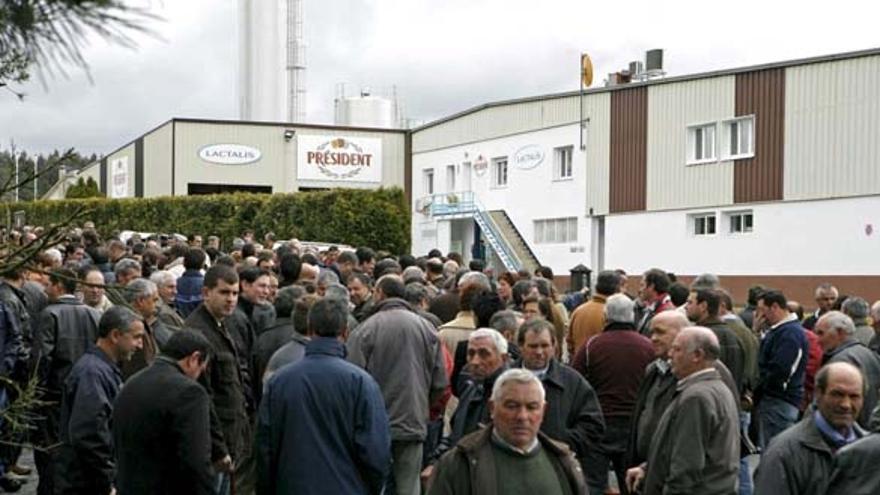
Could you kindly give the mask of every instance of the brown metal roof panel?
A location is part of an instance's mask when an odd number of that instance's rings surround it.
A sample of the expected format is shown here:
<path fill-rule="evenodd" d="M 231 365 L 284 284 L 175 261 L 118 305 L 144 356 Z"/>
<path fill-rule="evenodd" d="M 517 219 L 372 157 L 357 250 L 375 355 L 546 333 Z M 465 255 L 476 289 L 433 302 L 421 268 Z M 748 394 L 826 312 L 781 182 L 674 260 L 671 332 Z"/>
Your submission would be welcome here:
<path fill-rule="evenodd" d="M 647 100 L 648 94 L 646 86 L 624 91 L 611 93 L 611 106 L 610 193 L 610 209 L 611 213 L 646 210 L 647 156 Z"/>

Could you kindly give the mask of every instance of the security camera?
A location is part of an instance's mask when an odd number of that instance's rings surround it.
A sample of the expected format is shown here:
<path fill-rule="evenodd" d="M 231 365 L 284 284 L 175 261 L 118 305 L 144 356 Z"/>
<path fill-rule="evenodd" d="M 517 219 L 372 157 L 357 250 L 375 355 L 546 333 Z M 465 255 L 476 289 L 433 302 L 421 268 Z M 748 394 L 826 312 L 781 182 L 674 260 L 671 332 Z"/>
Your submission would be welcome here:
<path fill-rule="evenodd" d="M 297 133 L 293 130 L 289 130 L 289 129 L 284 131 L 284 138 L 286 141 L 290 141 L 295 135 Z"/>

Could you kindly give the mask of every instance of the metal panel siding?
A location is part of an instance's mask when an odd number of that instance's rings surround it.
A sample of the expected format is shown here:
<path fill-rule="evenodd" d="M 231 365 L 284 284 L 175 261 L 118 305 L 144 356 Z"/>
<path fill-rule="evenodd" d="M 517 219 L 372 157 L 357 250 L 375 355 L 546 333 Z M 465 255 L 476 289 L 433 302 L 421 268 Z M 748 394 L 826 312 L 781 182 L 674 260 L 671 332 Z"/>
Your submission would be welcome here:
<path fill-rule="evenodd" d="M 143 138 L 140 138 L 135 141 L 135 197 L 144 197 L 144 142 Z"/>
<path fill-rule="evenodd" d="M 736 116 L 755 115 L 754 138 L 754 158 L 735 160 L 734 173 L 734 202 L 739 203 L 781 200 L 783 196 L 784 173 L 785 69 L 780 68 L 736 75 Z"/>
<path fill-rule="evenodd" d="M 172 170 L 173 135 L 172 122 L 163 126 L 144 136 L 143 165 L 144 174 L 143 191 L 143 197 L 151 197 L 173 195 L 172 186 L 173 175 Z"/>
<path fill-rule="evenodd" d="M 880 55 L 862 58 L 817 64 L 786 69 L 784 170 L 785 174 L 784 199 L 789 200 L 840 197 L 880 193 L 880 102 Z"/>
<path fill-rule="evenodd" d="M 605 215 L 609 213 L 610 144 L 611 93 L 601 93 L 584 97 L 584 116 L 590 120 L 586 123 L 585 151 L 586 159 L 586 210 L 589 215 L 592 208 L 592 215 Z"/>
<path fill-rule="evenodd" d="M 105 196 L 109 196 L 109 193 L 107 185 L 108 181 L 108 165 L 107 158 L 105 157 L 100 160 L 100 181 L 99 179 L 101 193 L 102 192 Z"/>
<path fill-rule="evenodd" d="M 647 110 L 648 91 L 646 87 L 614 91 L 611 96 L 610 111 L 610 147 L 609 208 L 612 213 L 644 210 L 646 206 L 646 194 Z"/>
<path fill-rule="evenodd" d="M 720 77 L 653 86 L 648 87 L 647 175 L 646 200 L 648 210 L 704 207 L 730 204 L 733 200 L 733 162 L 726 160 L 687 166 L 687 129 L 689 125 L 718 122 L 731 118 L 734 113 L 734 90 L 735 80 L 733 76 Z M 720 152 L 722 137 L 721 127 L 716 126 L 716 151 Z"/>
<path fill-rule="evenodd" d="M 577 122 L 579 117 L 578 98 L 570 96 L 544 100 L 523 102 L 487 108 L 413 133 L 413 152 L 418 153 L 472 142 L 489 140 L 504 136 Z"/>

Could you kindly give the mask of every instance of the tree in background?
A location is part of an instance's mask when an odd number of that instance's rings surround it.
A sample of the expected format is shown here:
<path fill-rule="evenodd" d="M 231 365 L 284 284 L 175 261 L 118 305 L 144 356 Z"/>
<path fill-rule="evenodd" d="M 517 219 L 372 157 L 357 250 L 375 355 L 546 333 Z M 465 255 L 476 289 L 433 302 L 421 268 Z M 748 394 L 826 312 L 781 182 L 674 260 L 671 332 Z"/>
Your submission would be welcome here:
<path fill-rule="evenodd" d="M 60 169 L 66 172 L 81 170 L 98 159 L 96 155 L 82 155 L 72 149 L 63 152 L 56 150 L 46 155 L 42 154 L 32 155 L 24 151 L 6 150 L 0 150 L 0 193 L 0 201 L 14 201 L 16 188 L 18 189 L 18 197 L 20 201 L 28 201 L 34 199 L 34 181 L 37 181 L 37 200 L 58 181 Z M 15 159 L 17 155 L 18 159 L 19 176 L 15 185 Z"/>
<path fill-rule="evenodd" d="M 132 33 L 150 33 L 143 23 L 157 18 L 143 8 L 131 6 L 120 0 L 5 0 L 0 3 L 0 88 L 4 87 L 22 99 L 24 95 L 11 89 L 9 84 L 20 84 L 28 80 L 35 68 L 53 75 L 57 72 L 66 74 L 65 67 L 74 67 L 87 71 L 88 65 L 81 51 L 88 43 L 90 35 L 95 34 L 112 43 L 128 47 L 135 47 Z"/>
<path fill-rule="evenodd" d="M 99 186 L 92 177 L 88 177 L 87 181 L 82 178 L 84 177 L 79 177 L 76 183 L 67 190 L 65 198 L 70 199 L 77 199 L 97 197 L 104 197 L 104 194 L 100 191 Z"/>

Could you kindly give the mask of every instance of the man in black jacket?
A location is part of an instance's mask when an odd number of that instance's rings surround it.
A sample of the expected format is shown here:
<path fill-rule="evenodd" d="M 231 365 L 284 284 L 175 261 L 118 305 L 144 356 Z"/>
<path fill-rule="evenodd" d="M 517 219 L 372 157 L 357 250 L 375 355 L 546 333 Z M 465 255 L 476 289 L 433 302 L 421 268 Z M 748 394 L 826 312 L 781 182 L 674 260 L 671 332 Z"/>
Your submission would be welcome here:
<path fill-rule="evenodd" d="M 690 320 L 696 324 L 709 329 L 715 334 L 719 341 L 721 348 L 720 361 L 728 368 L 734 378 L 738 393 L 742 393 L 742 386 L 744 375 L 745 352 L 736 335 L 719 317 L 719 311 L 721 303 L 720 293 L 711 289 L 691 290 L 686 306 L 687 315 Z"/>
<path fill-rule="evenodd" d="M 218 482 L 221 486 L 220 493 L 229 493 L 229 473 L 240 466 L 239 462 L 249 457 L 251 429 L 247 413 L 244 388 L 246 371 L 242 369 L 239 355 L 241 351 L 225 320 L 235 311 L 239 290 L 239 279 L 234 269 L 225 265 L 214 265 L 205 275 L 203 290 L 203 302 L 186 320 L 187 327 L 201 332 L 211 344 L 214 357 L 200 379 L 212 399 L 211 418 L 212 458 L 221 472 Z"/>
<path fill-rule="evenodd" d="M 541 381 L 546 393 L 547 406 L 540 430 L 550 437 L 567 444 L 583 466 L 588 446 L 594 445 L 601 441 L 605 430 L 604 421 L 596 392 L 582 375 L 573 369 L 561 363 L 555 358 L 557 343 L 554 338 L 555 330 L 551 323 L 541 318 L 535 318 L 523 324 L 519 329 L 517 338 L 522 355 L 522 360 L 513 366 L 531 370 Z"/>
<path fill-rule="evenodd" d="M 144 324 L 140 316 L 124 306 L 115 306 L 108 309 L 101 317 L 96 345 L 88 350 L 75 364 L 65 382 L 61 410 L 60 438 L 63 443 L 59 449 L 55 475 L 55 488 L 57 494 L 105 495 L 111 493 L 115 477 L 115 467 L 110 422 L 114 401 L 123 382 L 119 364 L 128 360 L 143 344 Z"/>
<path fill-rule="evenodd" d="M 209 495 L 214 493 L 214 473 L 211 465 L 210 400 L 204 388 L 196 381 L 207 366 L 212 346 L 203 335 L 194 331 L 185 330 L 173 334 L 154 363 L 128 381 L 116 401 L 113 413 L 113 438 L 118 461 L 116 484 L 119 493 L 130 495 L 166 494 L 171 495 Z"/>
<path fill-rule="evenodd" d="M 39 446 L 47 447 L 58 444 L 61 394 L 63 385 L 74 364 L 97 339 L 100 312 L 81 303 L 74 294 L 77 287 L 76 273 L 68 269 L 59 269 L 50 275 L 50 282 L 46 290 L 50 303 L 40 314 L 35 328 L 32 356 L 36 364 L 38 379 L 45 392 L 42 400 L 49 404 L 39 410 L 40 419 L 37 426 L 37 442 Z M 53 450 L 34 450 L 34 457 L 39 476 L 38 495 L 54 495 L 54 474 L 55 455 Z"/>

